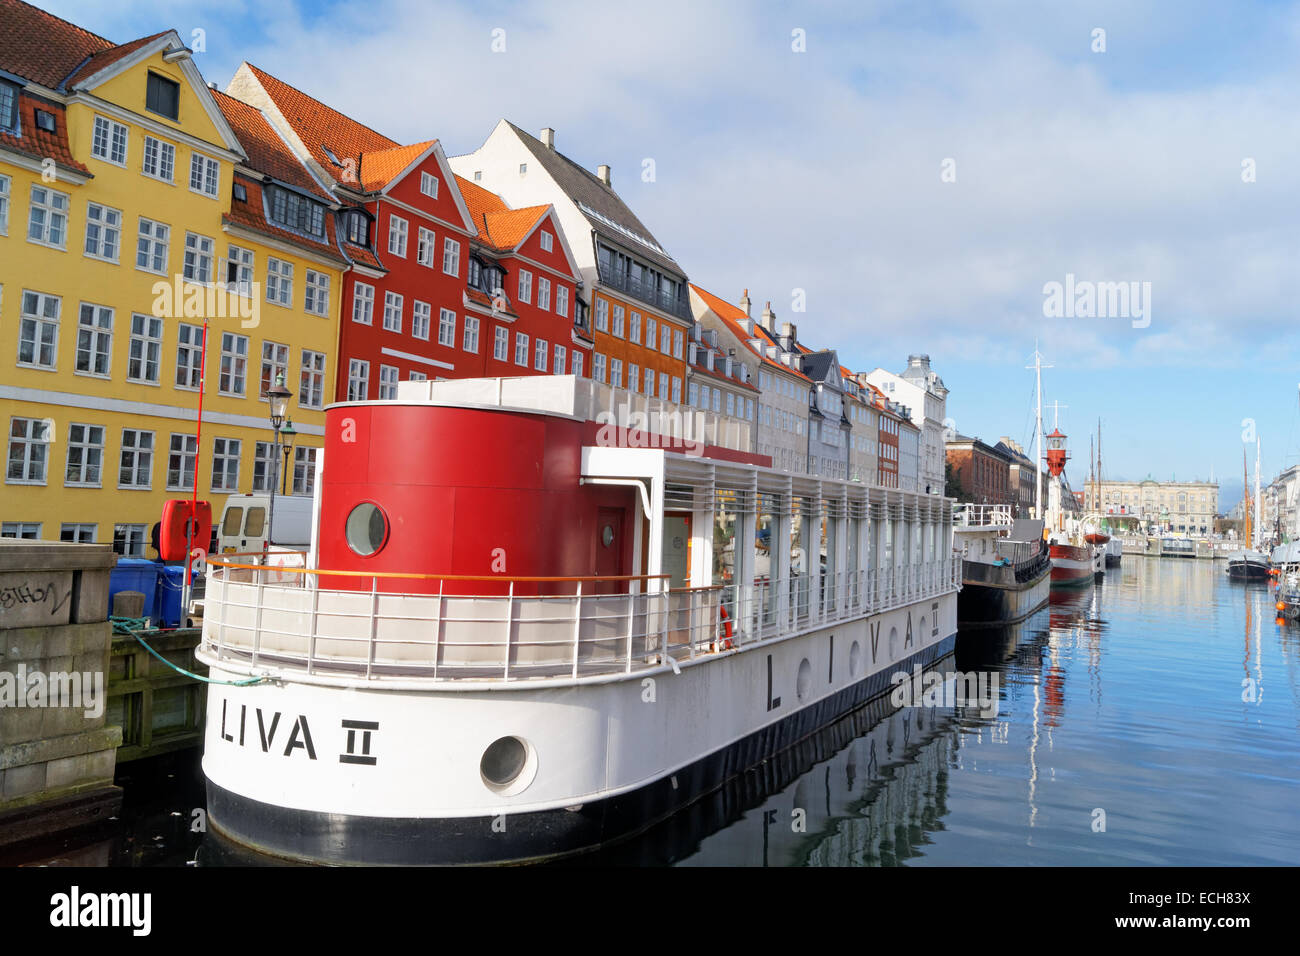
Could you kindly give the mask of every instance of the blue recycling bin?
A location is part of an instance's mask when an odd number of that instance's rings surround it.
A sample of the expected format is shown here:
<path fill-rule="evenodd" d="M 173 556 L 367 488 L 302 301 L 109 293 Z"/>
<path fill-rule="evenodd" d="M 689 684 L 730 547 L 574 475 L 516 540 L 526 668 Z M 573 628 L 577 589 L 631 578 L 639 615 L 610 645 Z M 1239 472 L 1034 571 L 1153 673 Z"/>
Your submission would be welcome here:
<path fill-rule="evenodd" d="M 176 628 L 182 624 L 182 604 L 185 576 L 185 565 L 167 565 L 162 567 L 158 582 L 157 615 L 159 626 L 166 628 Z"/>
<path fill-rule="evenodd" d="M 111 613 L 114 594 L 120 591 L 138 591 L 144 595 L 144 616 L 149 617 L 157 617 L 158 585 L 161 565 L 157 561 L 140 558 L 122 557 L 110 573 L 109 608 Z"/>

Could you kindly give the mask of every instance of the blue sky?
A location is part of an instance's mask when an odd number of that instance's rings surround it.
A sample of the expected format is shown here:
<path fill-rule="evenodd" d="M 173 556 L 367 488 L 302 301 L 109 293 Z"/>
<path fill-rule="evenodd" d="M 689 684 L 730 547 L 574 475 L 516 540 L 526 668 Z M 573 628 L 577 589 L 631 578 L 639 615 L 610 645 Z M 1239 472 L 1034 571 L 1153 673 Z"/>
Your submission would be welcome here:
<path fill-rule="evenodd" d="M 1074 436 L 1075 484 L 1086 470 L 1087 433 L 1103 420 L 1108 475 L 1224 479 L 1224 505 L 1239 495 L 1243 422 L 1252 418 L 1262 439 L 1266 476 L 1300 459 L 1300 364 L 1297 359 L 1300 167 L 1300 9 L 1293 3 L 1126 2 L 760 3 L 426 3 L 419 0 L 271 4 L 241 0 L 43 0 L 45 9 L 122 42 L 172 26 L 189 40 L 201 29 L 206 49 L 195 57 L 206 77 L 223 87 L 241 60 L 249 60 L 403 142 L 439 137 L 450 155 L 475 149 L 501 116 L 531 130 L 554 126 L 558 148 L 589 167 L 610 163 L 615 186 L 696 282 L 733 301 L 746 286 L 812 344 L 833 346 L 853 369 L 902 368 L 910 351 L 927 351 L 952 390 L 948 414 L 967 435 L 1029 439 L 1032 374 L 1024 369 L 1036 341 L 1055 368 L 1045 374 L 1046 398 L 1066 404 L 1062 425 Z M 1126 318 L 1044 318 L 1043 286 L 1070 273 L 1082 280 L 1151 282 L 1151 324 L 1138 330 Z M 493 30 L 504 30 L 505 52 L 492 53 Z M 805 290 L 807 311 L 791 313 L 798 290 Z M 791 49 L 794 30 L 804 30 L 805 52 Z M 1096 28 L 1105 30 L 1105 52 L 1093 51 Z M 1244 160 L 1254 163 L 1255 182 L 1242 181 Z M 956 181 L 940 176 L 951 158 Z"/>

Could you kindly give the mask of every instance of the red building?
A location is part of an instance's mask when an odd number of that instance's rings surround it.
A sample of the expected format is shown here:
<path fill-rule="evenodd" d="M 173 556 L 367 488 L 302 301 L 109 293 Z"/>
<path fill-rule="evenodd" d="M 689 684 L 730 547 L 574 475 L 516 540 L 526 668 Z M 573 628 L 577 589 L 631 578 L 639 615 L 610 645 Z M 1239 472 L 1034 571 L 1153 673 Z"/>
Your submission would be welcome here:
<path fill-rule="evenodd" d="M 476 318 L 483 329 L 482 366 L 470 375 L 505 376 L 538 373 L 589 375 L 591 368 L 591 342 L 579 339 L 575 328 L 580 272 L 568 248 L 551 204 L 511 209 L 500 196 L 458 176 L 457 185 L 469 209 L 477 232 L 469 261 L 465 302 L 467 319 Z"/>
<path fill-rule="evenodd" d="M 330 191 L 338 204 L 340 248 L 350 264 L 343 278 L 335 401 L 396 398 L 398 381 L 472 377 L 493 374 L 562 373 L 574 369 L 572 333 L 578 273 L 549 206 L 512 210 L 491 193 L 473 186 L 473 212 L 461 188 L 437 139 L 410 145 L 399 144 L 245 62 L 230 83 L 230 94 L 261 108 L 303 162 Z M 579 352 L 582 372 L 590 369 L 589 353 Z"/>

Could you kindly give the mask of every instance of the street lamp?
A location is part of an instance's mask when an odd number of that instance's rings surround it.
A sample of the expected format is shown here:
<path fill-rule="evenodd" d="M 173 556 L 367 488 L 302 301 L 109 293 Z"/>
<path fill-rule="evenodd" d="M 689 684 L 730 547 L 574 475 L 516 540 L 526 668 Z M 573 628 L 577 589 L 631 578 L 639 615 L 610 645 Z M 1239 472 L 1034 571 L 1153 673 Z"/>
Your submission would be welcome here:
<path fill-rule="evenodd" d="M 284 385 L 284 376 L 281 374 L 276 377 L 275 384 L 266 391 L 270 409 L 270 419 L 275 437 L 274 468 L 278 469 L 280 462 L 279 450 L 281 429 L 286 419 L 286 413 L 290 392 Z M 275 491 L 278 475 L 271 475 L 269 518 L 267 537 L 267 550 L 273 544 Z"/>
<path fill-rule="evenodd" d="M 284 426 L 281 430 L 283 465 L 283 472 L 281 478 L 281 495 L 287 494 L 286 489 L 287 481 L 290 471 L 290 458 L 293 448 L 293 443 L 297 433 L 290 418 L 286 418 Z"/>

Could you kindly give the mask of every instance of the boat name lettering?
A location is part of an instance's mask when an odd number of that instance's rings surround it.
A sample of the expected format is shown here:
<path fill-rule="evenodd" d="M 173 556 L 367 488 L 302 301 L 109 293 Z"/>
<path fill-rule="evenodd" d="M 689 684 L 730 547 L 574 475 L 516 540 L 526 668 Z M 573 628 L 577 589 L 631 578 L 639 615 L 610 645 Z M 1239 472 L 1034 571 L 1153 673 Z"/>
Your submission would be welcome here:
<path fill-rule="evenodd" d="M 287 758 L 301 750 L 309 760 L 317 760 L 317 754 L 307 715 L 296 715 L 286 735 L 280 730 L 282 711 L 266 712 L 260 707 L 252 708 L 257 734 L 251 738 L 251 745 L 260 748 L 263 753 L 274 753 Z M 344 748 L 339 754 L 339 763 L 369 766 L 377 766 L 377 757 L 372 755 L 372 737 L 379 728 L 379 722 L 348 719 L 341 719 L 340 726 L 343 736 Z M 220 738 L 241 747 L 250 746 L 250 717 L 248 705 L 239 705 L 237 718 L 228 706 L 228 700 L 222 700 Z M 284 742 L 282 752 L 277 743 L 277 733 Z"/>

